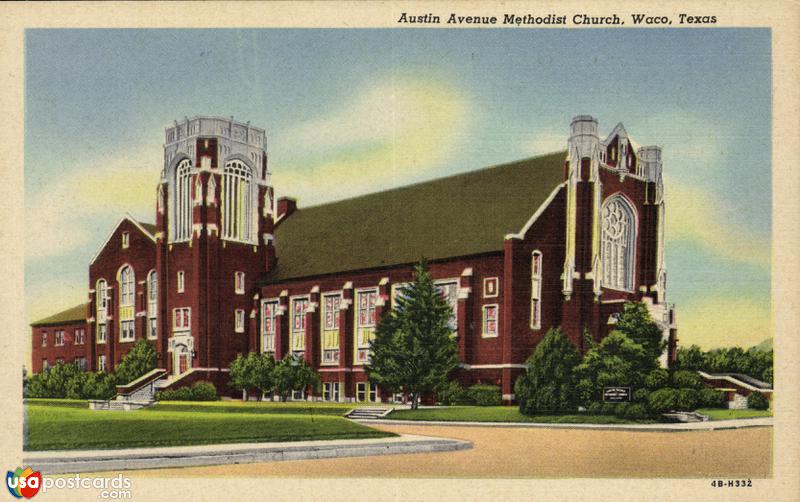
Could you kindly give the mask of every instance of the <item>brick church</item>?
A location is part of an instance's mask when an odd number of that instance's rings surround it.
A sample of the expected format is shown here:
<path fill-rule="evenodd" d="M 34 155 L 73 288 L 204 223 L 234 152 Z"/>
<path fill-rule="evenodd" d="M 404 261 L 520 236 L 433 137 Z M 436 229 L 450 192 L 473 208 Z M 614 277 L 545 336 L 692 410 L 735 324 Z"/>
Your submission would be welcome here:
<path fill-rule="evenodd" d="M 227 367 L 237 354 L 258 351 L 281 357 L 290 352 L 301 355 L 319 372 L 323 385 L 322 400 L 375 401 L 393 398 L 368 382 L 364 370 L 376 324 L 412 277 L 412 266 L 425 256 L 434 279 L 454 311 L 450 324 L 457 337 L 461 361 L 457 376 L 466 385 L 478 382 L 500 384 L 505 401 L 513 400 L 513 382 L 548 329 L 559 326 L 579 348 L 586 330 L 597 341 L 611 331 L 625 300 L 644 301 L 669 342 L 664 365 L 674 357 L 676 334 L 674 310 L 666 301 L 666 270 L 664 260 L 664 197 L 660 147 L 637 145 L 620 123 L 601 139 L 596 118 L 582 115 L 572 119 L 564 151 L 303 209 L 288 196 L 275 200 L 268 163 L 266 131 L 232 119 L 196 117 L 171 124 L 165 131 L 164 164 L 156 191 L 155 225 L 123 216 L 89 263 L 88 302 L 32 324 L 33 372 L 39 372 L 58 361 L 75 362 L 92 371 L 112 371 L 136 340 L 148 339 L 156 346 L 158 366 L 169 371 L 169 387 L 208 379 L 225 389 Z"/>

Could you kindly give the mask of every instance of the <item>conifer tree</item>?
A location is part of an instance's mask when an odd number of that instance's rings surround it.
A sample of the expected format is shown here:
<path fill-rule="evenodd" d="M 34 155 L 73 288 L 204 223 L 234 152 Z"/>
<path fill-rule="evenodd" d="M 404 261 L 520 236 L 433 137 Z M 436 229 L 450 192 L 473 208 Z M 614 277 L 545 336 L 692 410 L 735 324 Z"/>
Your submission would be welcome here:
<path fill-rule="evenodd" d="M 448 325 L 453 311 L 434 283 L 424 261 L 415 266 L 415 280 L 405 288 L 396 300 L 396 305 L 378 324 L 374 338 L 371 343 L 371 357 L 366 369 L 370 381 L 387 390 L 394 392 L 406 392 L 411 396 L 413 410 L 417 408 L 422 393 L 432 391 L 446 382 L 449 375 L 458 365 L 458 347 L 454 334 Z"/>

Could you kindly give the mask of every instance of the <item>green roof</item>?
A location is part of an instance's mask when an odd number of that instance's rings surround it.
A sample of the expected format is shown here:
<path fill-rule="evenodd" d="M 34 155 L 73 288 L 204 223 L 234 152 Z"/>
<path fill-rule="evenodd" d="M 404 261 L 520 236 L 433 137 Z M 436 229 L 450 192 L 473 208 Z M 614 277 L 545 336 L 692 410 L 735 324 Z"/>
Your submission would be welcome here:
<path fill-rule="evenodd" d="M 503 251 L 505 235 L 519 232 L 563 179 L 565 151 L 529 159 L 298 210 L 279 223 L 275 230 L 275 243 L 278 260 L 276 268 L 265 276 L 262 284 L 341 272 L 414 263 L 423 257 L 433 260 Z"/>
<path fill-rule="evenodd" d="M 138 220 L 139 225 L 140 225 L 154 237 L 157 230 L 157 226 L 154 224 L 146 223 L 139 221 Z"/>
<path fill-rule="evenodd" d="M 82 322 L 86 322 L 87 306 L 88 304 L 84 303 L 58 313 L 30 324 L 34 327 L 39 326 L 65 324 L 69 323 Z"/>

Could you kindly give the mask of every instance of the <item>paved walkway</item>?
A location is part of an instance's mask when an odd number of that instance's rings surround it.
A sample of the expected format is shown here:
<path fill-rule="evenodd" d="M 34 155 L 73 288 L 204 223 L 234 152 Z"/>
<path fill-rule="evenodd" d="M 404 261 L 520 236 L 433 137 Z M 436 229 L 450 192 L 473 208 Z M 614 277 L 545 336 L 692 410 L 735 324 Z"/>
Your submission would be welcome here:
<path fill-rule="evenodd" d="M 204 466 L 211 465 L 350 457 L 451 451 L 468 449 L 473 446 L 470 441 L 404 434 L 398 437 L 370 439 L 328 440 L 293 442 L 226 444 L 106 450 L 80 450 L 27 452 L 23 462 L 27 465 L 34 465 L 45 474 L 55 474 L 177 467 Z"/>
<path fill-rule="evenodd" d="M 410 425 L 434 426 L 483 427 L 528 428 L 605 430 L 636 432 L 676 432 L 738 429 L 756 427 L 773 427 L 773 417 L 760 417 L 758 418 L 722 420 L 701 422 L 679 423 L 629 424 L 596 424 L 574 423 L 534 423 L 512 422 L 478 422 L 456 421 L 430 421 L 378 419 L 357 419 L 352 421 L 370 425 Z"/>

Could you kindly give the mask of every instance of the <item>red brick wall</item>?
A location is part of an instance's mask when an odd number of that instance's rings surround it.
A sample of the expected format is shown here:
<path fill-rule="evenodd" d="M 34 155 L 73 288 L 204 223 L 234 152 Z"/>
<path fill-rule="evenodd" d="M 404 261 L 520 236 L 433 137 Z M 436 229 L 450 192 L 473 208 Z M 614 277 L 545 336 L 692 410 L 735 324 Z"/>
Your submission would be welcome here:
<path fill-rule="evenodd" d="M 120 290 L 118 280 L 118 273 L 125 263 L 133 268 L 135 281 L 135 313 L 147 310 L 146 281 L 148 273 L 155 268 L 156 262 L 155 255 L 156 247 L 154 241 L 126 218 L 116 229 L 106 245 L 89 268 L 89 289 L 94 290 L 99 279 L 104 278 L 110 288 L 111 307 L 107 313 L 114 318 L 108 322 L 106 344 L 95 344 L 97 323 L 90 323 L 91 335 L 87 334 L 92 340 L 92 350 L 88 364 L 92 370 L 97 370 L 97 357 L 101 354 L 106 354 L 107 368 L 112 371 L 137 339 L 146 338 L 146 316 L 135 316 L 135 337 L 133 341 L 120 342 L 119 315 Z M 122 247 L 122 232 L 128 232 L 130 241 L 128 249 Z M 90 317 L 96 317 L 96 291 L 92 297 Z"/>
<path fill-rule="evenodd" d="M 32 327 L 32 373 L 42 372 L 43 360 L 47 360 L 50 366 L 54 365 L 60 357 L 66 363 L 74 362 L 78 358 L 83 357 L 87 358 L 87 368 L 89 367 L 91 350 L 90 345 L 90 333 L 88 324 L 83 321 L 53 325 Z M 55 333 L 58 329 L 65 332 L 64 345 L 60 346 L 55 346 Z M 79 329 L 83 329 L 85 334 L 85 340 L 83 344 L 75 344 L 75 332 Z M 42 347 L 42 335 L 47 332 L 47 346 Z"/>

